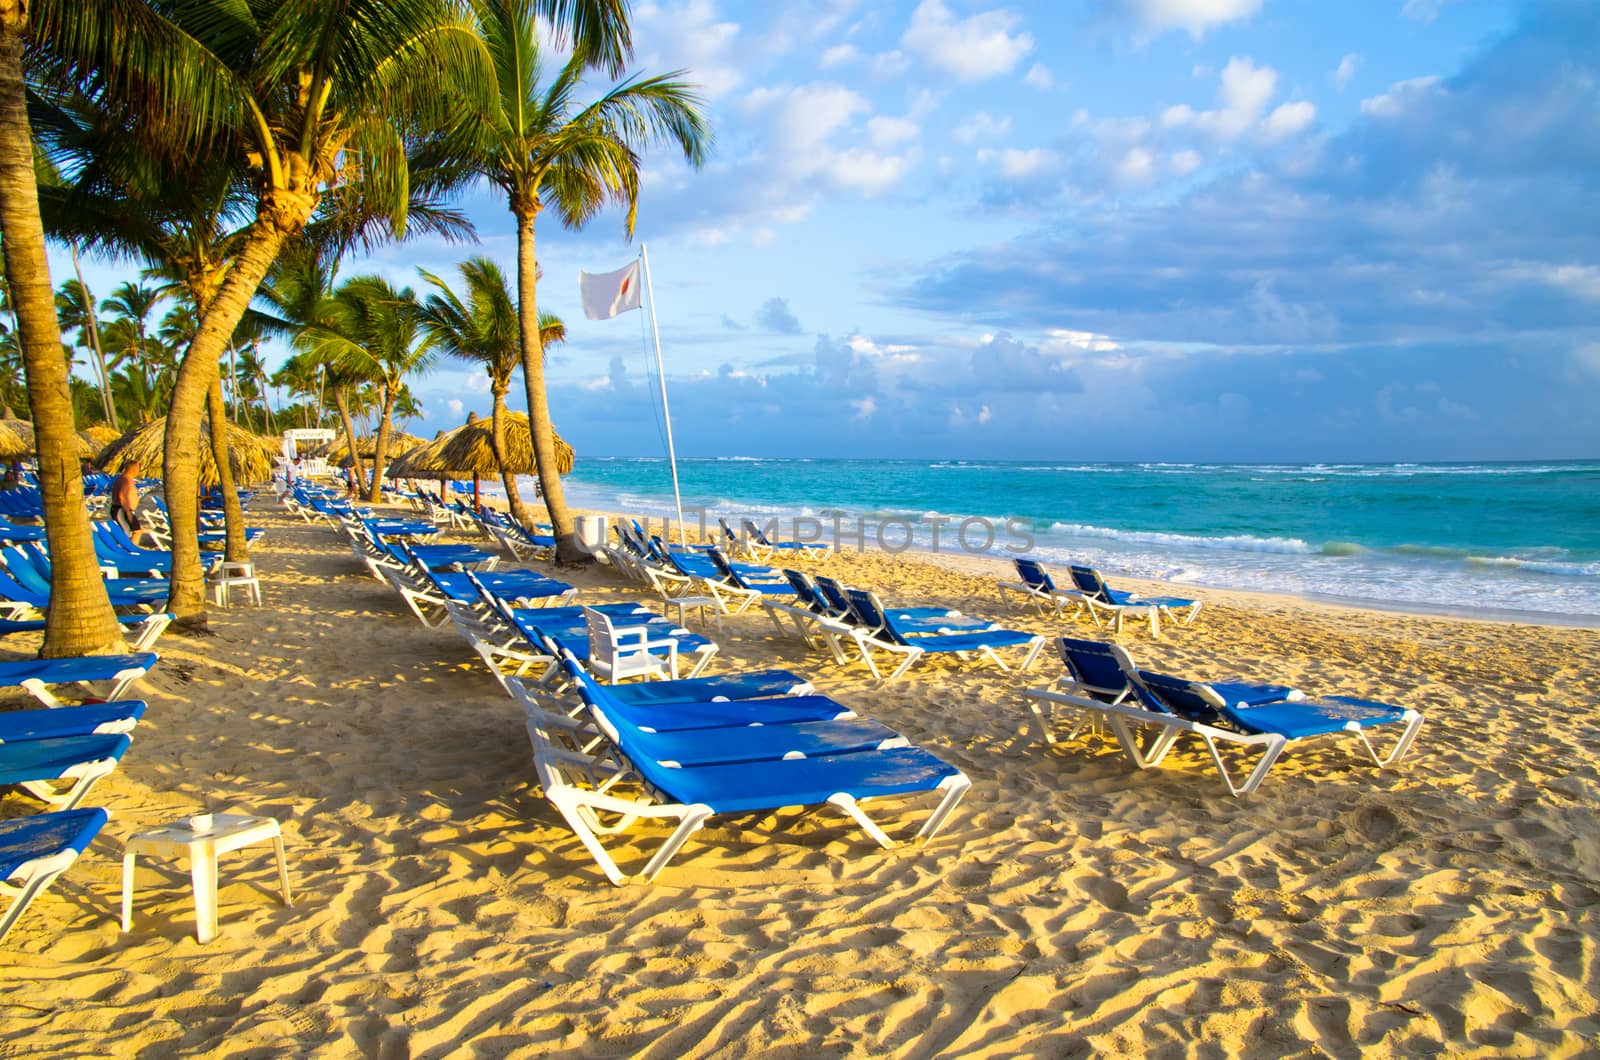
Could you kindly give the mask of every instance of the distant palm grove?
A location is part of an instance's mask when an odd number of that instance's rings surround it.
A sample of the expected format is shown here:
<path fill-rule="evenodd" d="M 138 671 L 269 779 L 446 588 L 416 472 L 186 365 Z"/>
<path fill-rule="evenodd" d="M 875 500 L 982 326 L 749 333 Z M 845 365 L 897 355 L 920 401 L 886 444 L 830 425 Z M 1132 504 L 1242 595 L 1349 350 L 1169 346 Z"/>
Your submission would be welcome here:
<path fill-rule="evenodd" d="M 661 145 L 699 166 L 711 143 L 698 95 L 681 73 L 635 74 L 628 0 L 0 0 L 0 215 L 5 281 L 0 293 L 0 404 L 33 420 L 39 489 L 54 576 L 42 655 L 63 657 L 115 650 L 123 643 L 92 546 L 76 432 L 99 423 L 119 432 L 164 419 L 162 476 L 172 532 L 171 610 L 181 627 L 204 628 L 206 596 L 198 534 L 202 446 L 222 474 L 230 560 L 247 558 L 241 508 L 232 494 L 224 421 L 260 434 L 328 423 L 353 436 L 355 418 L 377 420 L 369 497 L 378 499 L 397 425 L 419 413 L 409 383 L 444 355 L 479 364 L 489 375 L 497 456 L 518 368 L 542 493 L 564 563 L 581 559 L 562 489 L 544 377 L 545 344 L 565 337 L 561 322 L 537 309 L 536 221 L 548 207 L 562 226 L 577 229 L 614 204 L 633 233 L 643 152 Z M 477 236 L 455 199 L 471 186 L 502 192 L 518 237 L 514 277 L 488 259 L 464 254 L 459 279 L 420 274 L 418 291 L 375 275 L 344 275 L 340 262 L 380 244 L 426 233 L 469 245 Z M 81 255 L 111 256 L 128 264 L 129 276 L 109 291 L 89 291 L 77 266 Z M 274 371 L 261 360 L 263 340 L 285 339 L 295 353 Z M 70 250 L 73 276 L 50 276 L 46 241 Z"/>

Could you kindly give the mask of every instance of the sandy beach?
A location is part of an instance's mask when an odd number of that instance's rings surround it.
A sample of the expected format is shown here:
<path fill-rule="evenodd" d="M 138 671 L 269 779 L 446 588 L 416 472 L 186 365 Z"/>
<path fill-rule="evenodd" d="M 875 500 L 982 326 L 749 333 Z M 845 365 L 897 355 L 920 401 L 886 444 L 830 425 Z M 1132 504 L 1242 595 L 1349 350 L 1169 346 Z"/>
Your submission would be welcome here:
<path fill-rule="evenodd" d="M 1428 719 L 1402 768 L 1380 771 L 1340 740 L 1292 749 L 1253 797 L 1229 798 L 1200 744 L 1183 745 L 1160 769 L 1136 772 L 1107 737 L 1043 746 L 1032 736 L 1020 690 L 1055 681 L 1061 665 L 1048 653 L 1028 675 L 930 660 L 887 687 L 774 630 L 763 613 L 692 625 L 723 648 L 710 673 L 781 665 L 965 770 L 975 787 L 934 842 L 884 851 L 830 811 L 719 818 L 690 841 L 654 884 L 611 887 L 535 786 L 521 714 L 452 629 L 428 630 L 363 571 L 335 530 L 282 515 L 267 501 L 250 518 L 271 531 L 256 549 L 266 607 L 213 612 L 210 639 L 162 638 L 160 666 L 135 689 L 151 706 L 122 767 L 87 800 L 113 811 L 108 829 L 17 927 L 0 953 L 0 1056 L 979 1056 L 1416 1054 L 1562 1056 L 1600 1054 L 1600 767 L 1600 632 L 1376 612 L 1204 590 L 1200 621 L 1154 640 L 1135 622 L 1119 638 L 1143 664 L 1195 677 L 1267 680 L 1415 706 Z M 297 901 L 279 905 L 269 848 L 253 847 L 223 859 L 220 937 L 199 946 L 185 865 L 143 861 L 132 932 L 118 931 L 121 841 L 141 828 L 206 810 L 266 813 L 282 820 Z M 993 574 L 903 556 L 840 554 L 820 568 L 893 601 L 944 604 L 1038 633 L 1093 635 L 1087 619 L 1052 621 L 996 596 Z M 597 568 L 568 577 L 588 600 L 647 599 L 612 570 Z M 664 829 L 610 843 L 623 868 L 636 871 Z M 928 804 L 877 809 L 891 835 L 909 835 Z M 34 813 L 37 803 L 9 794 L 4 814 Z"/>

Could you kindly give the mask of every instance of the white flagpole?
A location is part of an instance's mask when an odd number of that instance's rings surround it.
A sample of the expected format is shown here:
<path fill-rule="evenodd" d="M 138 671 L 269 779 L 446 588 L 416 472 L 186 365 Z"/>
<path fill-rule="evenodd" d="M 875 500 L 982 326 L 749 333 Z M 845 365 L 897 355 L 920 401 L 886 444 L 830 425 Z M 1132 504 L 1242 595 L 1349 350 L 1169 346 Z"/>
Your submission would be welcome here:
<path fill-rule="evenodd" d="M 680 545 L 686 546 L 686 531 L 681 499 L 665 380 L 664 367 L 646 244 L 641 243 L 641 256 L 647 293 L 649 298 L 651 324 L 657 356 L 661 398 L 677 516 Z"/>

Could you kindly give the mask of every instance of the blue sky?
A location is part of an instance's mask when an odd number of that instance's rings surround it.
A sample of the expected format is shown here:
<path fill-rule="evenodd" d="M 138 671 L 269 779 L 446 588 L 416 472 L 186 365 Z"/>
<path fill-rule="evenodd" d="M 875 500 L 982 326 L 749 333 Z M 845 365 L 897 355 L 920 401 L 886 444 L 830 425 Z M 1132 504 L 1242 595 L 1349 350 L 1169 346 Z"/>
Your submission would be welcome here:
<path fill-rule="evenodd" d="M 613 212 L 577 234 L 540 222 L 541 306 L 564 316 L 571 336 L 550 363 L 552 416 L 582 456 L 662 453 L 643 313 L 589 323 L 579 309 L 576 272 L 617 269 L 648 243 L 679 455 L 732 455 L 1227 460 L 1422 460 L 1596 457 L 1600 441 L 1600 6 L 1584 0 L 1072 0 L 996 5 L 983 0 L 790 0 L 786 3 L 671 0 L 634 3 L 638 71 L 685 70 L 704 92 L 717 144 L 698 173 L 663 151 L 649 156 L 634 245 Z M 446 364 L 414 385 L 427 407 L 426 436 L 488 406 L 485 382 L 469 368 Z M 348 266 L 415 285 L 418 265 L 443 274 L 474 249 L 419 239 Z M 515 236 L 503 203 L 484 193 L 465 200 L 486 252 L 512 268 Z M 93 262 L 89 279 L 101 297 L 128 269 Z"/>

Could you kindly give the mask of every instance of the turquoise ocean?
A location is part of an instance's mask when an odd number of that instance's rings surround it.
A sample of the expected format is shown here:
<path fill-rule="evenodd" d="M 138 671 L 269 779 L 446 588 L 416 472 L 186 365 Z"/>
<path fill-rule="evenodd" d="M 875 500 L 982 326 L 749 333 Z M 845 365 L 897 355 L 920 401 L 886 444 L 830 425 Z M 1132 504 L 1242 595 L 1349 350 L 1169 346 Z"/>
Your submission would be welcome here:
<path fill-rule="evenodd" d="M 1401 464 L 1225 464 L 763 459 L 735 457 L 679 461 L 684 507 L 707 511 L 713 529 L 716 516 L 779 521 L 783 532 L 893 548 L 939 549 L 1090 563 L 1106 572 L 1208 587 L 1279 593 L 1406 609 L 1600 625 L 1600 462 Z M 570 504 L 664 518 L 672 509 L 671 479 L 665 459 L 585 458 L 568 479 Z"/>

